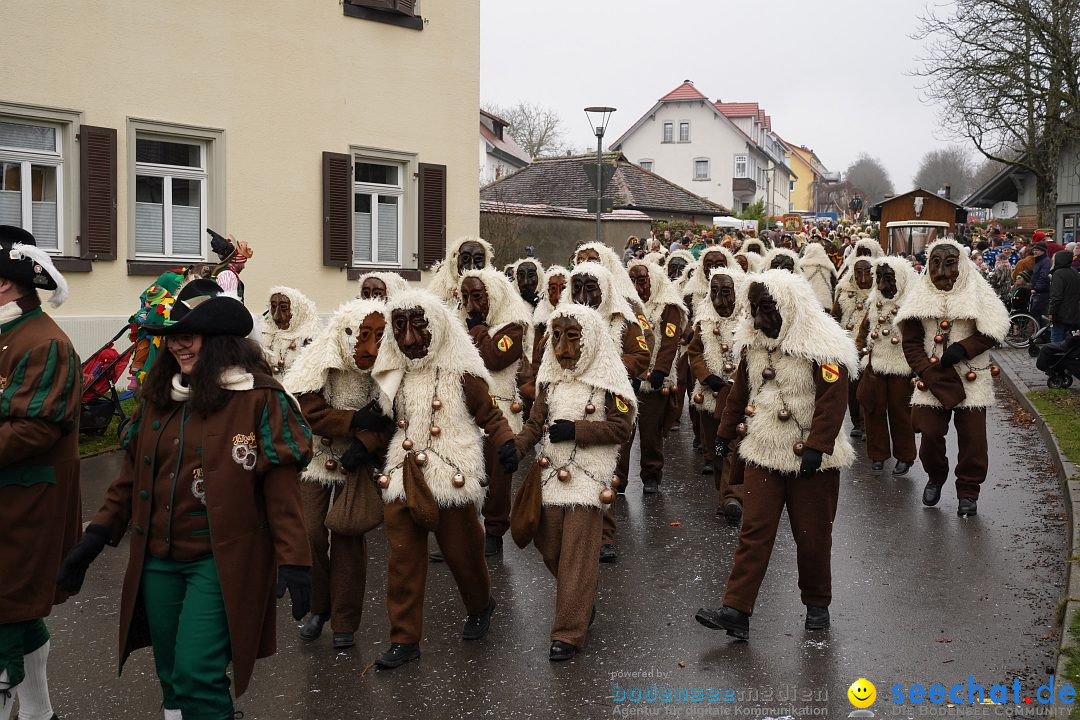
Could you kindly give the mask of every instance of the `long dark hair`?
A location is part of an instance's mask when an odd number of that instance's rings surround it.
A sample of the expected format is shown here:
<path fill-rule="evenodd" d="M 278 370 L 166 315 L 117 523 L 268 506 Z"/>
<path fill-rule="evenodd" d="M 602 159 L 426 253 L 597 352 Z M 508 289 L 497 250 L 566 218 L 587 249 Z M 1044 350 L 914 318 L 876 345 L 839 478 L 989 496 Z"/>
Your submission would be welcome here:
<path fill-rule="evenodd" d="M 221 387 L 219 381 L 221 372 L 228 367 L 239 367 L 250 373 L 270 375 L 271 370 L 261 347 L 251 339 L 228 335 L 204 335 L 198 361 L 191 374 L 187 379 L 191 392 L 189 401 L 193 410 L 205 416 L 214 413 L 226 405 L 232 392 Z M 174 402 L 171 397 L 172 377 L 181 371 L 176 359 L 166 348 L 163 340 L 162 346 L 140 390 L 140 397 L 159 410 L 167 410 Z"/>

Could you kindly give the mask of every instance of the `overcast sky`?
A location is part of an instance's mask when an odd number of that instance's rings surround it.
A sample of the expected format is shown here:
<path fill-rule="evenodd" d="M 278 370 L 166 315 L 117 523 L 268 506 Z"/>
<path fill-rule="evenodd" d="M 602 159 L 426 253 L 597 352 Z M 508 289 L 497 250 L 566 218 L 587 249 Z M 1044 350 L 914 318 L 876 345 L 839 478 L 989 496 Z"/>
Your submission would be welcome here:
<path fill-rule="evenodd" d="M 802 0 L 482 0 L 481 39 L 481 101 L 507 105 L 519 100 L 537 101 L 560 112 L 568 132 L 567 139 L 579 148 L 596 147 L 583 108 L 591 104 L 617 107 L 604 143 L 615 140 L 662 96 L 687 79 L 712 100 L 758 102 L 772 118 L 773 129 L 785 140 L 813 148 L 829 170 L 842 171 L 863 151 L 882 160 L 898 192 L 908 191 L 922 155 L 929 149 L 945 146 L 934 109 L 918 101 L 918 79 L 910 76 L 922 44 L 910 38 L 926 1 Z"/>

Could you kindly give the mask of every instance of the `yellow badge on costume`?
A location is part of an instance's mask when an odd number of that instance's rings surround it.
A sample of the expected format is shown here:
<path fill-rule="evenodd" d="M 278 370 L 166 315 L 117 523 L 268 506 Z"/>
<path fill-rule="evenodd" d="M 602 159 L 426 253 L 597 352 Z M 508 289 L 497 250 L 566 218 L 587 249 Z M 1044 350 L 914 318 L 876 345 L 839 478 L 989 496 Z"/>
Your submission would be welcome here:
<path fill-rule="evenodd" d="M 840 372 L 838 364 L 832 363 L 823 363 L 821 366 L 821 370 L 822 378 L 828 383 L 836 382 L 840 376 Z"/>
<path fill-rule="evenodd" d="M 667 323 L 665 326 L 665 335 L 668 337 L 674 337 L 677 329 L 675 324 L 671 323 Z"/>
<path fill-rule="evenodd" d="M 647 342 L 643 336 L 637 336 L 637 343 L 642 350 L 646 351 L 650 350 Z"/>
<path fill-rule="evenodd" d="M 641 327 L 643 331 L 647 331 L 651 328 L 645 316 L 640 314 L 637 317 L 637 318 Z"/>
<path fill-rule="evenodd" d="M 503 335 L 499 340 L 496 345 L 498 349 L 502 352 L 508 352 L 513 345 L 513 341 L 510 337 Z"/>
<path fill-rule="evenodd" d="M 629 408 L 628 404 L 619 396 L 617 394 L 615 397 L 615 405 L 619 412 L 624 413 L 628 412 Z"/>

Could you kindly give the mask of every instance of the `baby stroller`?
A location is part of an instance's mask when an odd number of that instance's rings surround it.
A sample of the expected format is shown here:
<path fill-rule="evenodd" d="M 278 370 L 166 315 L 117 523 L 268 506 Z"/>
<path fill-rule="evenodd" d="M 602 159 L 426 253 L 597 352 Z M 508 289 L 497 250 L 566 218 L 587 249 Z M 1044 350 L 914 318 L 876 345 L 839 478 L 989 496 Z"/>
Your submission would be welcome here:
<path fill-rule="evenodd" d="M 1068 337 L 1062 342 L 1045 344 L 1040 349 L 1036 363 L 1036 367 L 1047 374 L 1047 386 L 1051 388 L 1067 388 L 1072 385 L 1074 377 L 1080 377 L 1080 336 L 1074 335 Z"/>
<path fill-rule="evenodd" d="M 109 341 L 101 348 L 90 356 L 81 366 L 84 392 L 81 399 L 80 432 L 89 435 L 104 435 L 113 417 L 119 417 L 119 425 L 123 424 L 127 419 L 120 401 L 126 398 L 129 393 L 122 395 L 116 390 L 116 383 L 124 373 L 130 356 L 135 347 L 133 344 L 121 353 L 115 349 L 114 343 L 129 330 L 126 325 Z"/>

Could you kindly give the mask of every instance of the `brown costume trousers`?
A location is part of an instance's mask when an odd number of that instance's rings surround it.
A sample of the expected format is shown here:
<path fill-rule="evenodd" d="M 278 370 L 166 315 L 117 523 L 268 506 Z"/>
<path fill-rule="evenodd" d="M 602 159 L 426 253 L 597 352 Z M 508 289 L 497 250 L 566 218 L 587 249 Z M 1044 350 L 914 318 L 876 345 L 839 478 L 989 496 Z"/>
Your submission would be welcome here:
<path fill-rule="evenodd" d="M 401 500 L 385 505 L 384 521 L 389 549 L 387 587 L 387 608 L 391 631 L 391 643 L 419 643 L 422 638 L 423 608 L 428 560 L 427 539 L 428 531 L 414 522 L 410 513 Z M 484 534 L 474 505 L 439 509 L 439 522 L 435 535 L 446 562 L 454 578 L 468 614 L 479 614 L 486 608 L 490 598 L 490 578 L 484 555 Z"/>
<path fill-rule="evenodd" d="M 744 485 L 731 485 L 731 481 L 734 471 L 736 455 L 733 451 L 720 462 L 716 462 L 715 451 L 716 434 L 719 423 L 719 419 L 707 412 L 700 412 L 700 416 L 702 435 L 702 446 L 705 459 L 714 464 L 714 484 L 719 493 L 718 507 L 722 507 L 727 500 L 733 499 L 742 504 L 745 499 Z M 717 399 L 718 407 L 722 408 L 726 398 L 726 390 Z"/>
<path fill-rule="evenodd" d="M 871 461 L 884 461 L 891 457 L 910 463 L 915 460 L 916 454 L 914 434 L 911 423 L 911 408 L 909 404 L 912 388 L 909 376 L 865 374 L 859 382 L 870 384 L 869 390 L 877 400 L 874 409 L 865 408 L 863 416 L 866 435 L 867 453 Z"/>
<path fill-rule="evenodd" d="M 315 482 L 299 482 L 305 525 L 312 555 L 311 580 L 311 613 L 324 615 L 330 613 L 331 631 L 355 633 L 360 625 L 366 584 L 366 538 L 362 536 L 331 535 L 324 523 L 331 504 L 331 488 Z M 337 503 L 342 495 L 339 491 L 333 501 Z"/>
<path fill-rule="evenodd" d="M 804 605 L 827 606 L 831 603 L 831 561 L 832 525 L 837 507 L 840 474 L 838 469 L 822 471 L 807 479 L 796 474 L 782 474 L 748 464 L 745 471 L 745 490 L 748 500 L 744 508 L 738 544 L 722 604 L 751 615 L 768 566 L 783 510 L 787 508 L 792 534 L 796 544 L 799 585 Z"/>
<path fill-rule="evenodd" d="M 911 413 L 913 431 L 921 434 L 919 457 L 931 483 L 943 486 L 948 478 L 949 466 L 946 450 L 946 438 L 951 414 L 958 440 L 958 456 L 955 469 L 957 498 L 977 499 L 988 470 L 988 455 L 986 433 L 986 410 L 981 408 L 946 410 L 942 408 L 922 406 L 912 406 Z"/>
<path fill-rule="evenodd" d="M 550 572 L 556 577 L 556 607 L 550 638 L 579 647 L 584 643 L 595 599 L 599 568 L 597 561 L 601 543 L 602 512 L 599 508 L 544 506 L 541 511 L 540 524 L 534 542 Z"/>
<path fill-rule="evenodd" d="M 849 413 L 853 426 L 858 427 L 863 425 L 863 419 L 861 409 L 857 398 L 858 380 L 849 381 L 848 405 Z"/>
<path fill-rule="evenodd" d="M 665 436 L 663 425 L 664 417 L 669 398 L 659 392 L 649 392 L 638 395 L 637 434 L 639 441 L 640 463 L 640 476 L 642 480 L 649 479 L 660 480 L 664 463 L 663 447 Z M 628 472 L 630 451 L 633 443 L 633 434 L 624 445 L 620 454 L 620 462 L 626 457 L 626 471 Z"/>
<path fill-rule="evenodd" d="M 486 496 L 482 508 L 482 513 L 484 520 L 485 534 L 501 537 L 510 529 L 509 518 L 511 506 L 511 496 L 512 476 L 504 472 L 498 459 L 498 449 L 493 447 L 491 438 L 487 437 L 484 442 L 485 465 L 489 483 Z"/>

